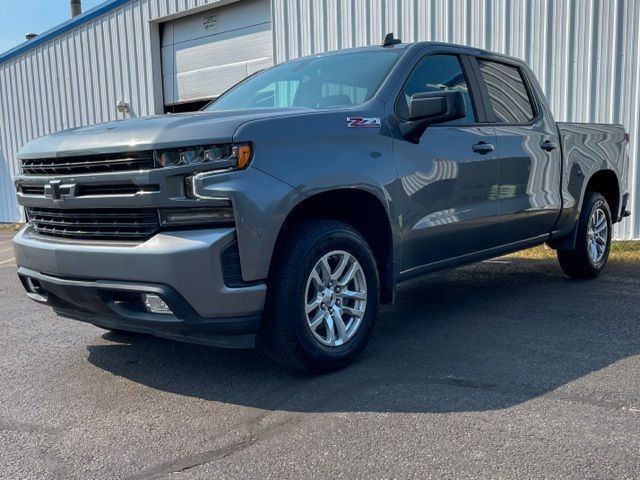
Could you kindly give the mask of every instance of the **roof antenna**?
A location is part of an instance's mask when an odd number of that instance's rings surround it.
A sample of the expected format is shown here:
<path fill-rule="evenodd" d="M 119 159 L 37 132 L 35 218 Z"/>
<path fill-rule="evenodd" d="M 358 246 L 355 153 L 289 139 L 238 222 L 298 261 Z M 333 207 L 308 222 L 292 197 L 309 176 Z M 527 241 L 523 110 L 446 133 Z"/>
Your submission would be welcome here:
<path fill-rule="evenodd" d="M 398 39 L 394 38 L 394 34 L 392 31 L 391 33 L 387 33 L 381 45 L 381 46 L 386 47 L 402 43 L 400 39 Z"/>

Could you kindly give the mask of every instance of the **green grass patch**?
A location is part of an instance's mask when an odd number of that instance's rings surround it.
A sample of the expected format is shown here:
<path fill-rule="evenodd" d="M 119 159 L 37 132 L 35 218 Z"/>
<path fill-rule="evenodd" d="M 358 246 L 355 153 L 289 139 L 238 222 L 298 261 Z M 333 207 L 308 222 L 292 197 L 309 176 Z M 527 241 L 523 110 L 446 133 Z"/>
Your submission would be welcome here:
<path fill-rule="evenodd" d="M 24 224 L 16 223 L 0 223 L 0 233 L 8 233 L 17 232 L 23 225 Z"/>
<path fill-rule="evenodd" d="M 610 259 L 614 261 L 629 262 L 640 262 L 640 241 L 614 241 L 612 244 Z M 513 258 L 529 259 L 533 260 L 556 259 L 556 251 L 544 245 L 511 254 L 506 256 Z"/>

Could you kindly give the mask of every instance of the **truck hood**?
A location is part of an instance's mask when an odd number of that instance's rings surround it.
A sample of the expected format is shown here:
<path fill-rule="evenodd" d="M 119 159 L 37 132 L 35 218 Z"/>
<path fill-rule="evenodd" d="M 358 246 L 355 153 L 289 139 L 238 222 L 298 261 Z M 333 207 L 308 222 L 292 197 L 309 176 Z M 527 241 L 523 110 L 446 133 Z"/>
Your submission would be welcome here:
<path fill-rule="evenodd" d="M 39 138 L 25 145 L 19 153 L 19 158 L 48 158 L 65 156 L 99 154 L 169 148 L 193 145 L 215 144 L 231 142 L 238 127 L 249 121 L 307 113 L 309 109 L 299 108 L 288 109 L 268 109 L 233 111 L 201 112 L 182 114 L 175 114 L 131 119 L 66 130 Z"/>

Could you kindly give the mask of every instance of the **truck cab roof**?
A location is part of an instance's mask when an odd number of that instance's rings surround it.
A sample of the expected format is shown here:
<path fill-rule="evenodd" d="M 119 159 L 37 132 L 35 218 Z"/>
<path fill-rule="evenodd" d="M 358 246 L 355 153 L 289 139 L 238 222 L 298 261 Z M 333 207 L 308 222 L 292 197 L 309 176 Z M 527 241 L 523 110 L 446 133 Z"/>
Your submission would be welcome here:
<path fill-rule="evenodd" d="M 372 45 L 342 49 L 314 54 L 302 58 L 306 58 L 316 56 L 339 55 L 350 52 L 367 51 L 387 51 L 390 49 L 412 51 L 421 50 L 429 47 L 434 48 L 439 48 L 456 51 L 462 54 L 490 57 L 499 57 L 510 62 L 521 64 L 527 63 L 521 59 L 493 51 L 478 48 L 464 45 L 446 42 L 424 41 L 416 42 L 403 42 L 391 45 Z"/>

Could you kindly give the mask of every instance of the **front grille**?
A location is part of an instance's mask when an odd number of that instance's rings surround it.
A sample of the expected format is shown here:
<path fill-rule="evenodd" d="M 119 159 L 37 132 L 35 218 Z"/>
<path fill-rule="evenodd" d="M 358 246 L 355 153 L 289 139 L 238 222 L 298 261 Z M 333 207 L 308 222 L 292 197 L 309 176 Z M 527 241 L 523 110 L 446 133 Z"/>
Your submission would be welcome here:
<path fill-rule="evenodd" d="M 44 195 L 45 187 L 43 186 L 21 186 L 20 188 L 20 192 L 26 195 L 37 195 L 41 196 Z"/>
<path fill-rule="evenodd" d="M 159 191 L 159 185 L 139 186 L 132 184 L 121 184 L 117 185 L 79 185 L 77 196 L 108 195 L 123 195 L 134 194 L 142 192 L 155 192 Z"/>
<path fill-rule="evenodd" d="M 140 152 L 134 153 L 95 155 L 38 159 L 21 159 L 23 173 L 27 175 L 62 175 L 142 170 L 154 168 L 153 156 L 153 152 Z"/>
<path fill-rule="evenodd" d="M 134 240 L 147 238 L 156 232 L 159 226 L 157 210 L 153 209 L 64 209 L 42 208 L 26 208 L 28 219 L 39 234 L 47 236 L 80 239 L 113 240 Z"/>
<path fill-rule="evenodd" d="M 130 183 L 128 184 L 98 185 L 79 185 L 74 196 L 79 197 L 85 196 L 108 195 L 115 196 L 120 195 L 126 195 L 149 192 L 159 192 L 159 185 L 152 185 L 138 186 Z M 23 194 L 26 195 L 45 196 L 45 186 L 27 185 L 21 185 L 18 190 Z"/>

